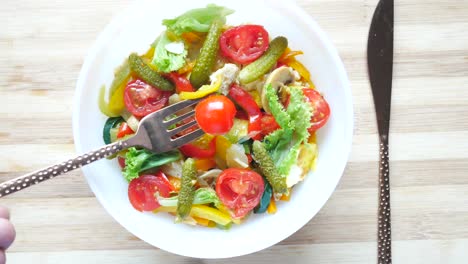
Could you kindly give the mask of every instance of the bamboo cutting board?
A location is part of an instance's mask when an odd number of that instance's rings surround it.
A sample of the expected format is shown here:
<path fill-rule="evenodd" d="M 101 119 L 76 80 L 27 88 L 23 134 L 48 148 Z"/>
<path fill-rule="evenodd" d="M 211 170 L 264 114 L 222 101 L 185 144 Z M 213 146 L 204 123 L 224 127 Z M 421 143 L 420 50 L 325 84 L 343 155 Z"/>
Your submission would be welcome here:
<path fill-rule="evenodd" d="M 313 16 L 334 42 L 344 62 L 351 81 L 355 113 L 355 133 L 350 161 L 337 190 L 317 216 L 298 232 L 277 245 L 255 254 L 222 261 L 197 260 L 176 256 L 154 248 L 131 235 L 113 220 L 98 203 L 79 171 L 52 180 L 0 200 L 0 204 L 11 209 L 13 222 L 17 230 L 17 240 L 7 253 L 8 263 L 99 263 L 103 264 L 140 263 L 376 263 L 377 161 L 378 157 L 375 119 L 367 73 L 365 54 L 368 29 L 377 0 L 298 0 L 300 5 Z M 468 0 L 400 0 L 395 2 L 395 56 L 392 117 L 390 144 L 394 263 L 467 263 L 468 255 L 468 87 Z M 71 125 L 72 101 L 76 79 L 85 55 L 99 33 L 116 13 L 127 5 L 127 0 L 65 0 L 61 1 L 39 0 L 2 0 L 0 11 L 0 141 L 0 182 L 74 156 Z"/>

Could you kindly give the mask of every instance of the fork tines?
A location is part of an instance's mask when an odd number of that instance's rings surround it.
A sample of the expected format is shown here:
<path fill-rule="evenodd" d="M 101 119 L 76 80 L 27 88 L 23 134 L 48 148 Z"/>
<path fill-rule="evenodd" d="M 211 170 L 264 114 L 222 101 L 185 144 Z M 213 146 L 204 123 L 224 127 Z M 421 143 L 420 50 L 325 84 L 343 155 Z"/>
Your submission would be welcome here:
<path fill-rule="evenodd" d="M 183 113 L 167 120 L 165 120 L 180 111 L 185 109 L 198 103 L 202 99 L 197 99 L 195 100 L 185 100 L 162 109 L 160 114 L 165 117 L 163 123 L 169 136 L 172 138 L 172 142 L 176 145 L 182 145 L 194 140 L 199 137 L 205 133 L 199 128 L 198 128 L 196 120 L 193 118 L 195 114 L 195 110 L 192 109 L 185 113 Z M 177 135 L 189 129 L 196 127 L 196 130 L 192 131 L 180 136 Z M 176 128 L 170 129 L 173 126 L 178 124 L 182 124 Z M 186 123 L 182 122 L 186 121 Z"/>

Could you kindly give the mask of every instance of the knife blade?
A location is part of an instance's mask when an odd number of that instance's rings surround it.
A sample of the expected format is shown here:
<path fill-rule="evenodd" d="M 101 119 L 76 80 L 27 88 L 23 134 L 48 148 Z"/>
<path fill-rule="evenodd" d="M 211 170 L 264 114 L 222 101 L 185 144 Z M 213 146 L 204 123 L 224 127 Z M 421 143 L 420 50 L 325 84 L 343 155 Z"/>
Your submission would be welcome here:
<path fill-rule="evenodd" d="M 394 24 L 394 0 L 380 0 L 374 13 L 369 32 L 367 52 L 368 72 L 373 96 L 378 128 L 380 148 L 379 157 L 379 174 L 378 234 L 378 246 L 377 251 L 379 264 L 388 264 L 392 263 L 391 236 L 390 184 L 389 173 L 389 151 L 388 147 L 390 122 L 391 98 L 393 71 L 393 46 Z"/>

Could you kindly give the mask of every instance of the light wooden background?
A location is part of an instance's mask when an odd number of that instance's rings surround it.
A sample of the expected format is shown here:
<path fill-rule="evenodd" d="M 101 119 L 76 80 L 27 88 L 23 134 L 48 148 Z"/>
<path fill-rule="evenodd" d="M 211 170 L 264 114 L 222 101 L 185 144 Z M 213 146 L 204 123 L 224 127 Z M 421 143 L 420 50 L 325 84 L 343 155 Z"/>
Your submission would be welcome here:
<path fill-rule="evenodd" d="M 330 200 L 315 218 L 301 230 L 276 246 L 255 254 L 223 261 L 197 260 L 176 256 L 154 248 L 131 235 L 113 220 L 98 203 L 79 171 L 53 180 L 0 200 L 0 204 L 10 208 L 18 239 L 8 252 L 8 263 L 110 263 L 325 263 L 376 263 L 377 156 L 377 140 L 371 94 L 367 76 L 365 53 L 368 28 L 377 0 L 299 0 L 299 4 L 311 14 L 331 37 L 344 61 L 351 81 L 355 106 L 355 133 L 351 158 L 341 182 Z M 394 263 L 468 263 L 468 0 L 397 0 L 395 4 L 395 58 L 390 154 L 393 216 Z M 5 180 L 70 157 L 74 155 L 71 124 L 72 100 L 76 80 L 84 57 L 98 34 L 118 11 L 126 6 L 128 0 L 1 0 L 0 8 L 0 181 Z"/>

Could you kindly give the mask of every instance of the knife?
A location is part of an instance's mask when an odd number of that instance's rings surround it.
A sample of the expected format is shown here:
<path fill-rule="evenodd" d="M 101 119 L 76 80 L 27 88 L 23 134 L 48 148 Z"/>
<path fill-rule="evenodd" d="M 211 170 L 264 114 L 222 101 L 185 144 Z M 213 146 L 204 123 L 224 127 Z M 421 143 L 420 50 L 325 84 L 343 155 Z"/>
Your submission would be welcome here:
<path fill-rule="evenodd" d="M 389 161 L 388 149 L 391 105 L 392 76 L 393 66 L 393 44 L 394 22 L 394 0 L 380 0 L 374 13 L 369 32 L 367 52 L 368 70 L 372 91 L 377 120 L 380 148 L 379 174 L 378 235 L 378 264 L 388 264 L 392 263 L 391 247 L 391 223 L 390 200 Z"/>

